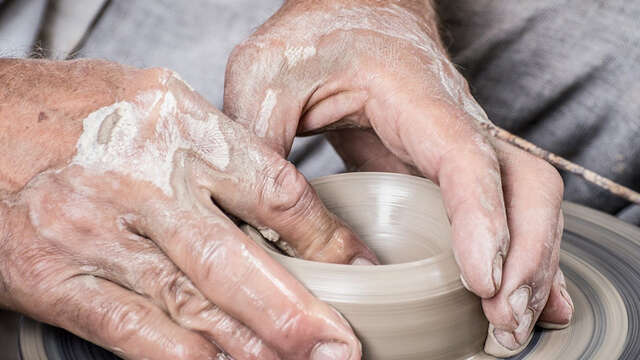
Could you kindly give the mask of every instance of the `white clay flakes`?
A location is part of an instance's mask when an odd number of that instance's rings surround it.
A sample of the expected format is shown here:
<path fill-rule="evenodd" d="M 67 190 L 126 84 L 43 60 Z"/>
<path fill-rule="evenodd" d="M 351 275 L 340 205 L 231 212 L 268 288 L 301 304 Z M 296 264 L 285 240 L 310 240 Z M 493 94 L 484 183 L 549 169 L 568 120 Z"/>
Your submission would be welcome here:
<path fill-rule="evenodd" d="M 273 110 L 277 103 L 277 92 L 272 89 L 266 89 L 265 97 L 262 103 L 259 111 L 258 118 L 254 126 L 254 131 L 258 137 L 263 137 L 266 135 L 268 129 L 269 123 Z"/>
<path fill-rule="evenodd" d="M 465 90 L 465 81 L 437 44 L 426 31 L 431 31 L 435 33 L 435 29 L 425 29 L 420 26 L 421 20 L 414 14 L 400 6 L 393 4 L 383 7 L 373 7 L 363 6 L 348 8 L 340 8 L 338 12 L 309 11 L 270 33 L 266 35 L 255 36 L 248 41 L 258 46 L 268 43 L 273 39 L 284 39 L 291 38 L 291 34 L 295 33 L 297 46 L 288 46 L 284 53 L 284 57 L 288 65 L 292 66 L 314 55 L 317 51 L 314 47 L 303 45 L 316 43 L 321 37 L 337 31 L 365 30 L 375 32 L 390 37 L 406 41 L 422 51 L 432 60 L 431 69 L 438 77 L 441 85 L 446 92 L 454 101 L 458 102 L 471 117 L 480 122 L 489 122 L 486 114 L 469 94 Z M 322 29 L 323 30 L 301 33 L 295 29 Z M 269 79 L 274 76 L 264 76 Z"/>
<path fill-rule="evenodd" d="M 297 63 L 308 59 L 316 54 L 316 48 L 312 46 L 305 47 L 288 47 L 285 51 L 285 55 L 287 62 L 290 67 L 294 67 Z"/>
<path fill-rule="evenodd" d="M 217 116 L 209 113 L 207 119 L 195 119 L 187 113 L 182 113 L 178 108 L 176 99 L 172 92 L 146 92 L 138 96 L 138 103 L 120 102 L 101 108 L 88 115 L 83 121 L 83 132 L 77 143 L 77 152 L 71 164 L 102 172 L 110 171 L 127 175 L 133 178 L 153 183 L 169 197 L 173 194 L 170 180 L 174 165 L 174 156 L 179 149 L 191 149 L 218 169 L 223 170 L 229 164 L 229 149 L 220 130 Z M 117 122 L 111 123 L 108 141 L 99 143 L 101 125 L 114 114 L 118 115 Z M 150 123 L 150 112 L 160 103 L 159 113 L 153 134 L 141 132 L 141 128 Z"/>

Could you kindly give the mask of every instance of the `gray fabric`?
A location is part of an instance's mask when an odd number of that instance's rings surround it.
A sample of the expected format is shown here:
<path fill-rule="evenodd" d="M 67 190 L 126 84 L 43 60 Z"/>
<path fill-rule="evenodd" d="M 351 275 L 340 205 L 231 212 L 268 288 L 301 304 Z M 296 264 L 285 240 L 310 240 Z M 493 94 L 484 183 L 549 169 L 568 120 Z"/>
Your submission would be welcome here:
<path fill-rule="evenodd" d="M 49 58 L 58 59 L 67 59 L 74 56 L 73 52 L 78 47 L 94 19 L 99 15 L 100 10 L 107 2 L 107 0 L 50 0 L 45 19 L 42 25 L 41 38 L 46 53 Z"/>
<path fill-rule="evenodd" d="M 640 6 L 638 2 L 622 0 L 595 1 L 573 0 L 503 1 L 485 0 L 449 0 L 439 3 L 445 38 L 454 59 L 470 82 L 474 94 L 495 123 L 526 138 L 539 145 L 629 187 L 640 191 Z M 565 174 L 565 198 L 621 216 L 627 221 L 640 224 L 640 209 L 574 176 Z"/>
<path fill-rule="evenodd" d="M 0 4 L 0 57 L 24 57 L 29 55 L 32 51 L 39 29 L 39 25 L 43 18 L 47 3 L 47 0 L 11 0 Z"/>

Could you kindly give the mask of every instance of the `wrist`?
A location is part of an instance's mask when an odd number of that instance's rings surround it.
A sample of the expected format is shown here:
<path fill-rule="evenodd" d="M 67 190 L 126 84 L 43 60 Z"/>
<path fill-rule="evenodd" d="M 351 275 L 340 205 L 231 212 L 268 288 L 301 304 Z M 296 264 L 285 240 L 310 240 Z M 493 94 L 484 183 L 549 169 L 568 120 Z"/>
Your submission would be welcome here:
<path fill-rule="evenodd" d="M 122 75 L 122 70 L 118 70 L 118 66 L 101 61 L 58 61 L 11 59 L 0 59 L 0 84 L 4 85 L 0 93 L 0 162 L 0 191 L 17 192 L 32 178 L 39 173 L 65 164 L 75 152 L 75 144 L 82 131 L 82 120 L 94 109 L 113 103 L 121 94 L 119 80 Z"/>

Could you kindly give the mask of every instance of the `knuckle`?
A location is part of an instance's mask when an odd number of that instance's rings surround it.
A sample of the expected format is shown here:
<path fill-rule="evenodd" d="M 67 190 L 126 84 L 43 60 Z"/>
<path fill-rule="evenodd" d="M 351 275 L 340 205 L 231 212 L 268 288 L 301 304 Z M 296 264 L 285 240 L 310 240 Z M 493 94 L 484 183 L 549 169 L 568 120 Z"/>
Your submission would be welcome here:
<path fill-rule="evenodd" d="M 253 61 L 257 59 L 259 55 L 257 47 L 251 44 L 252 43 L 248 40 L 234 47 L 229 57 L 226 70 L 227 85 L 243 78 L 246 74 L 246 69 L 250 66 Z"/>
<path fill-rule="evenodd" d="M 95 323 L 103 334 L 106 341 L 111 344 L 125 344 L 138 333 L 144 332 L 154 315 L 153 309 L 138 302 L 130 302 L 128 303 L 114 303 L 106 306 L 99 313 L 99 317 Z M 89 319 L 90 323 L 93 320 Z"/>
<path fill-rule="evenodd" d="M 266 182 L 263 187 L 261 197 L 262 202 L 272 211 L 280 212 L 284 212 L 295 215 L 303 213 L 309 205 L 312 194 L 310 187 L 304 177 L 296 168 L 293 164 L 288 161 L 279 159 L 276 163 L 268 167 L 267 176 L 265 176 Z"/>
<path fill-rule="evenodd" d="M 554 187 L 559 188 L 563 187 L 563 181 L 557 169 L 548 162 L 544 160 L 538 159 L 536 166 L 541 175 L 540 176 L 547 181 L 553 185 Z"/>
<path fill-rule="evenodd" d="M 228 263 L 227 255 L 228 245 L 223 242 L 225 241 L 217 240 L 203 239 L 200 247 L 202 250 L 201 262 L 200 266 L 204 278 L 213 281 L 221 278 L 221 274 Z"/>
<path fill-rule="evenodd" d="M 252 63 L 261 57 L 265 50 L 269 50 L 270 46 L 257 42 L 252 36 L 243 42 L 237 45 L 233 48 L 229 57 L 227 70 L 232 70 L 231 74 L 240 75 L 239 69 L 244 69 Z"/>
<path fill-rule="evenodd" d="M 545 160 L 535 158 L 533 161 L 532 170 L 536 173 L 540 183 L 543 184 L 550 197 L 555 199 L 558 203 L 562 199 L 564 188 L 564 183 L 562 177 L 555 167 Z"/>
<path fill-rule="evenodd" d="M 206 300 L 189 279 L 184 274 L 180 273 L 171 277 L 163 286 L 163 296 L 168 310 L 172 317 L 185 325 L 190 323 L 192 320 L 211 308 L 212 304 Z"/>
<path fill-rule="evenodd" d="M 195 236 L 188 236 L 182 235 L 177 239 L 184 239 L 189 244 L 186 249 L 185 256 L 194 257 L 188 254 L 198 254 L 193 265 L 194 275 L 191 279 L 197 284 L 216 283 L 220 284 L 227 289 L 232 289 L 237 286 L 236 282 L 242 281 L 243 277 L 242 270 L 251 267 L 246 263 L 235 263 L 230 256 L 231 253 L 235 253 L 247 251 L 243 242 L 235 238 L 233 234 L 224 234 L 230 229 L 222 228 L 218 225 L 212 225 L 209 229 L 202 231 L 190 232 Z M 227 281 L 230 279 L 238 281 Z"/>
<path fill-rule="evenodd" d="M 313 329 L 314 325 L 312 319 L 302 311 L 297 310 L 293 310 L 286 313 L 274 322 L 274 332 L 273 336 L 277 339 L 277 345 L 282 353 L 287 354 L 292 358 L 298 358 L 301 354 L 301 344 L 304 344 L 308 340 L 304 335 L 312 336 L 313 330 L 309 331 L 304 329 Z"/>
<path fill-rule="evenodd" d="M 225 92 L 230 92 L 235 95 L 242 94 L 247 94 L 255 92 L 263 83 L 271 80 L 281 68 L 284 62 L 283 46 L 277 42 L 269 41 L 264 42 L 253 38 L 250 38 L 245 41 L 234 48 L 230 54 L 226 69 L 225 82 Z M 244 81 L 251 78 L 250 82 Z"/>

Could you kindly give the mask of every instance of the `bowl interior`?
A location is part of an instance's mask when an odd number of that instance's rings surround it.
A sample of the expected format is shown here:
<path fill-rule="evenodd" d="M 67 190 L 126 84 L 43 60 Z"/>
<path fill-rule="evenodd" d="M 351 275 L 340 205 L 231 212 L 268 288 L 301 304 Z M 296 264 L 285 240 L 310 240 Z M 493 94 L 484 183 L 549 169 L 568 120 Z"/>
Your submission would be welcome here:
<path fill-rule="evenodd" d="M 418 261 L 439 255 L 450 250 L 451 230 L 438 188 L 426 179 L 390 174 L 373 174 L 361 173 L 356 176 L 352 174 L 337 175 L 312 181 L 313 186 L 328 209 L 346 222 L 377 255 L 383 264 L 397 264 Z"/>

